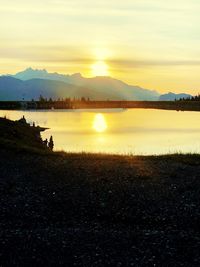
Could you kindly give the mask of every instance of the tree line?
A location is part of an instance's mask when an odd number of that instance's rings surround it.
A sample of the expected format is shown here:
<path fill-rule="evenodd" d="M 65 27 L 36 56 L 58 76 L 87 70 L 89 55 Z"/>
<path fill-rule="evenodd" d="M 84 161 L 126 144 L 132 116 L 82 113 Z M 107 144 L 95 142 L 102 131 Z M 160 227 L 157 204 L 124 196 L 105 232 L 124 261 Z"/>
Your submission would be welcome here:
<path fill-rule="evenodd" d="M 198 94 L 198 95 L 190 97 L 184 98 L 180 98 L 178 101 L 200 101 L 200 94 Z M 174 100 L 176 101 L 178 100 Z"/>
<path fill-rule="evenodd" d="M 60 98 L 54 99 L 50 97 L 50 98 L 43 97 L 41 94 L 39 97 L 39 102 L 43 103 L 60 102 L 67 102 L 67 103 L 75 101 L 87 102 L 91 101 L 90 100 L 89 96 L 88 98 L 83 97 L 79 98 L 74 97 L 72 98 Z M 35 100 L 33 99 L 30 101 L 35 102 Z"/>

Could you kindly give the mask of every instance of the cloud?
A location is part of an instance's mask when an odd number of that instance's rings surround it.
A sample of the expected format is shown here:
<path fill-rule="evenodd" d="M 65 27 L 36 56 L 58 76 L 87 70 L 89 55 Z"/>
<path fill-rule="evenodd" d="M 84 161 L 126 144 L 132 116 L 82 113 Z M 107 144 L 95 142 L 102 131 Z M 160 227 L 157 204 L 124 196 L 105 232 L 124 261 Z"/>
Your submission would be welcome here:
<path fill-rule="evenodd" d="M 200 60 L 161 60 L 110 60 L 109 63 L 114 66 L 122 66 L 131 68 L 135 68 L 153 66 L 158 66 L 158 67 L 162 66 L 166 67 L 171 66 L 200 66 Z"/>
<path fill-rule="evenodd" d="M 29 62 L 47 63 L 51 63 L 64 64 L 62 63 L 71 64 L 75 64 L 88 65 L 94 63 L 95 57 L 91 53 L 87 46 L 67 45 L 49 45 L 38 45 L 32 46 L 19 44 L 14 46 L 2 44 L 0 47 L 0 55 L 2 59 L 10 59 L 21 60 Z M 112 58 L 105 60 L 111 69 L 134 69 L 138 68 L 159 67 L 182 66 L 200 66 L 200 60 L 195 60 L 193 56 L 192 59 L 171 59 L 167 60 L 163 59 L 150 59 L 146 60 L 138 58 L 126 59 L 131 55 L 127 55 L 122 58 L 124 59 L 116 58 Z"/>

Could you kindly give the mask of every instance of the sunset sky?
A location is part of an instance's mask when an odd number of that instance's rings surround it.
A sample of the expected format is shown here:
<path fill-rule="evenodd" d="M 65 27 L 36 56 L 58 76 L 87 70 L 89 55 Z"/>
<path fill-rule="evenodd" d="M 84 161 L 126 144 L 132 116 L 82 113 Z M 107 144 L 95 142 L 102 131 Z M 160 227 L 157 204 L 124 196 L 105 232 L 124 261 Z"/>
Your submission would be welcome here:
<path fill-rule="evenodd" d="M 200 0 L 170 0 L 166 1 L 150 0 L 73 0 L 0 0 L 0 74 L 15 73 L 29 67 L 46 69 L 50 72 L 57 72 L 69 74 L 80 72 L 86 77 L 90 77 L 96 74 L 106 74 L 131 84 L 153 89 L 163 92 L 171 91 L 176 92 L 200 93 Z"/>

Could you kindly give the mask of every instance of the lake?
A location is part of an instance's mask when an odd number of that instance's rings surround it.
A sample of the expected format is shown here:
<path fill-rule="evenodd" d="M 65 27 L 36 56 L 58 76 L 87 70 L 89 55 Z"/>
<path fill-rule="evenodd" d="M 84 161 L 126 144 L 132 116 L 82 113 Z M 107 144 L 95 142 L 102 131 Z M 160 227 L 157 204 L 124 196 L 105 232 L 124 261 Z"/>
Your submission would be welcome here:
<path fill-rule="evenodd" d="M 52 134 L 55 145 L 55 150 L 61 150 L 73 152 L 99 152 L 123 154 L 134 154 L 141 155 L 162 154 L 178 152 L 187 153 L 200 153 L 200 113 L 196 112 L 182 112 L 163 110 L 139 109 L 110 109 L 106 110 L 63 110 L 41 111 L 10 111 L 0 110 L 0 117 L 5 116 L 10 119 L 14 120 L 18 120 L 24 115 L 28 122 L 32 124 L 34 121 L 36 125 L 51 128 L 41 134 L 43 138 L 49 138 Z"/>

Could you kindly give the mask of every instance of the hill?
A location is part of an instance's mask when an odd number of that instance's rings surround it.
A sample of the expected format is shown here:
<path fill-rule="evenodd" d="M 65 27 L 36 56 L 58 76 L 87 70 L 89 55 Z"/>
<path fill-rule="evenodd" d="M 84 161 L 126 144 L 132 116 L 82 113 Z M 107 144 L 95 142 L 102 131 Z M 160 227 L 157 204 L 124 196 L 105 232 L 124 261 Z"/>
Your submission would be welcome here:
<path fill-rule="evenodd" d="M 92 98 L 96 97 L 100 99 L 104 97 L 101 92 L 95 92 L 94 90 L 78 86 L 64 82 L 51 80 L 41 79 L 33 79 L 25 81 L 20 80 L 9 76 L 0 76 L 0 101 L 7 101 L 11 100 L 11 101 L 29 100 L 33 99 L 37 100 L 41 95 L 47 98 L 54 98 L 52 99 L 74 97 L 80 98 L 83 96 Z M 107 96 L 111 96 L 108 91 Z"/>
<path fill-rule="evenodd" d="M 42 128 L 38 126 L 36 127 L 32 126 L 27 123 L 25 119 L 21 119 L 18 121 L 12 121 L 5 118 L 0 118 L 0 130 L 1 134 L 0 139 L 0 147 L 3 148 L 9 149 L 10 148 L 16 150 L 27 149 L 32 151 L 33 150 L 48 150 L 45 148 L 47 148 L 44 144 L 41 137 L 40 132 L 45 130 L 47 128 Z"/>
<path fill-rule="evenodd" d="M 60 98 L 79 98 L 84 97 L 93 100 L 113 100 L 136 101 L 173 101 L 173 100 L 185 97 L 192 97 L 188 94 L 178 94 L 170 93 L 161 95 L 156 91 L 147 89 L 137 86 L 130 85 L 114 78 L 101 76 L 98 77 L 88 78 L 83 77 L 79 72 L 71 75 L 65 75 L 57 73 L 49 73 L 45 70 L 36 70 L 29 68 L 14 75 L 0 76 L 0 100 L 25 100 L 38 99 L 40 95 L 42 95 L 47 98 L 51 98 L 55 99 Z"/>
<path fill-rule="evenodd" d="M 176 93 L 169 92 L 169 93 L 161 95 L 159 98 L 159 101 L 171 101 L 178 100 L 182 98 L 185 98 L 192 97 L 192 95 L 183 93 L 179 94 L 174 94 Z"/>
<path fill-rule="evenodd" d="M 74 97 L 78 98 L 82 97 L 89 98 L 92 100 L 150 100 L 156 101 L 159 97 L 159 93 L 153 90 L 146 89 L 136 86 L 129 85 L 119 80 L 109 77 L 104 77 L 84 78 L 80 73 L 76 73 L 72 75 L 64 75 L 56 73 L 49 73 L 45 70 L 33 70 L 31 67 L 25 70 L 14 75 L 10 77 L 23 81 L 23 90 L 27 90 L 24 94 L 26 99 L 35 98 L 39 97 L 39 93 L 44 95 L 46 97 L 51 97 L 55 98 L 62 97 Z M 35 80 L 40 80 L 40 86 L 35 84 Z M 29 90 L 24 89 L 33 87 L 34 93 Z M 2 93 L 2 86 L 0 86 L 0 98 Z M 62 91 L 60 89 L 62 83 Z"/>
<path fill-rule="evenodd" d="M 11 77 L 26 81 L 36 79 L 48 80 L 67 83 L 83 89 L 79 94 L 79 90 L 73 90 L 73 88 L 66 90 L 63 97 L 73 96 L 71 97 L 82 97 L 89 98 L 93 100 L 151 100 L 158 100 L 160 94 L 153 90 L 146 89 L 136 86 L 129 85 L 119 80 L 109 77 L 102 77 L 102 76 L 90 78 L 84 78 L 80 73 L 76 73 L 72 75 L 64 75 L 56 73 L 49 73 L 45 70 L 34 70 L 31 67 Z M 48 94 L 48 91 L 45 92 Z"/>

